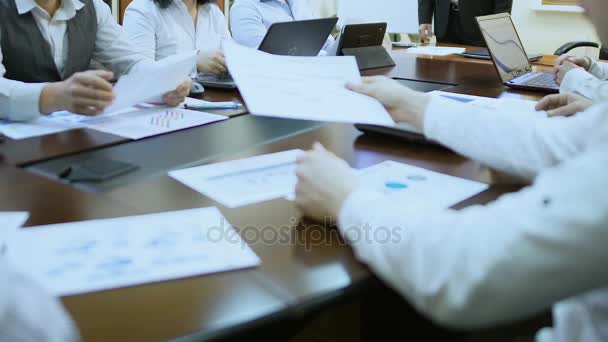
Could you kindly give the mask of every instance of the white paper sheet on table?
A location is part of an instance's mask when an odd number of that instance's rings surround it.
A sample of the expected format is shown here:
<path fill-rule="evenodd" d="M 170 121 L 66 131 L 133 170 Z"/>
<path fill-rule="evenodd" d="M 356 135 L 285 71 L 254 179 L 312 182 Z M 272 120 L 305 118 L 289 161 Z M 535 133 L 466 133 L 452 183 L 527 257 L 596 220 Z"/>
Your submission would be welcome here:
<path fill-rule="evenodd" d="M 0 212 L 0 247 L 10 240 L 22 225 L 26 222 L 29 217 L 29 213 L 25 212 Z"/>
<path fill-rule="evenodd" d="M 515 115 L 521 114 L 526 115 L 546 116 L 546 112 L 542 111 L 536 111 L 535 107 L 537 103 L 536 101 L 525 100 L 512 98 L 500 98 L 500 99 L 461 94 L 452 93 L 440 91 L 434 91 L 429 94 L 462 103 L 468 104 L 477 107 L 479 107 L 493 111 L 503 111 L 511 113 Z"/>
<path fill-rule="evenodd" d="M 224 45 L 224 49 L 228 67 L 251 113 L 256 115 L 295 119 L 335 122 L 360 123 L 386 125 L 394 125 L 393 120 L 382 105 L 377 100 L 348 90 L 345 86 L 348 82 L 360 82 L 361 77 L 354 57 L 298 57 L 270 55 L 260 51 L 243 47 L 231 42 Z"/>
<path fill-rule="evenodd" d="M 89 221 L 39 227 L 21 230 L 10 240 L 6 255 L 13 264 L 38 282 L 52 294 L 60 296 L 72 295 L 109 289 L 252 267 L 259 265 L 261 261 L 225 219 L 216 207 L 187 210 L 105 220 Z"/>
<path fill-rule="evenodd" d="M 376 191 L 380 192 L 390 199 L 390 203 L 411 207 L 433 209 L 445 209 L 461 202 L 487 189 L 489 185 L 431 171 L 417 167 L 392 161 L 387 161 L 368 168 L 360 170 L 358 174 L 362 185 Z"/>
<path fill-rule="evenodd" d="M 185 53 L 166 58 L 148 66 L 139 68 L 135 71 L 121 77 L 114 87 L 114 93 L 116 97 L 112 105 L 105 109 L 104 113 L 112 113 L 135 105 L 139 103 L 151 101 L 154 99 L 160 99 L 160 96 L 175 89 L 189 77 L 193 67 L 196 63 L 196 53 Z"/>
<path fill-rule="evenodd" d="M 283 152 L 201 166 L 169 172 L 170 176 L 196 191 L 201 193 L 230 208 L 238 207 L 288 196 L 294 192 L 296 181 L 295 171 L 297 156 L 304 152 L 299 150 L 291 150 Z"/>
<path fill-rule="evenodd" d="M 417 54 L 421 54 L 435 56 L 446 56 L 454 54 L 460 54 L 465 52 L 467 50 L 464 48 L 445 47 L 431 46 L 419 46 L 421 47 L 410 48 L 405 51 L 408 53 Z"/>
<path fill-rule="evenodd" d="M 12 139 L 18 140 L 54 134 L 82 127 L 82 126 L 75 124 L 71 124 L 64 122 L 59 122 L 45 117 L 41 117 L 35 120 L 27 122 L 16 122 L 0 120 L 0 133 Z"/>
<path fill-rule="evenodd" d="M 219 121 L 226 120 L 226 116 L 207 113 L 179 108 L 156 108 L 152 109 L 138 110 L 118 115 L 106 116 L 91 118 L 83 122 L 87 127 L 95 130 L 136 140 L 146 137 L 162 134 Z"/>
<path fill-rule="evenodd" d="M 4 124 L 0 121 L 0 132 L 13 139 L 22 139 L 51 134 L 78 128 L 86 128 L 120 136 L 134 140 L 210 123 L 227 119 L 226 116 L 207 113 L 199 111 L 194 111 L 181 108 L 171 108 L 159 106 L 140 106 L 125 109 L 109 114 L 105 114 L 93 117 L 74 114 L 67 112 L 57 112 L 47 117 L 43 117 L 28 123 L 10 123 Z"/>
<path fill-rule="evenodd" d="M 283 152 L 169 172 L 170 176 L 197 191 L 230 208 L 252 204 L 283 197 L 292 201 L 297 179 L 295 173 L 297 156 L 303 152 L 299 149 Z M 388 196 L 393 196 L 395 201 L 414 201 L 415 205 L 421 205 L 446 208 L 487 189 L 488 185 L 438 173 L 412 166 L 391 161 L 387 161 L 368 168 L 357 171 L 362 183 L 381 191 Z"/>

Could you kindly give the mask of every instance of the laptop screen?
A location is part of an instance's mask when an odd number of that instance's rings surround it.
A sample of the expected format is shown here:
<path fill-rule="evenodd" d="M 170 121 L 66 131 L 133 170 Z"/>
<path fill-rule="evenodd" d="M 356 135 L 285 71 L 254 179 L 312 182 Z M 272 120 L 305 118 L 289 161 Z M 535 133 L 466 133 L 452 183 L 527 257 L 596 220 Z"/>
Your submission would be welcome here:
<path fill-rule="evenodd" d="M 501 14 L 482 17 L 477 18 L 482 34 L 485 40 L 499 74 L 504 83 L 532 71 L 528 58 L 514 25 L 509 14 L 505 13 Z"/>

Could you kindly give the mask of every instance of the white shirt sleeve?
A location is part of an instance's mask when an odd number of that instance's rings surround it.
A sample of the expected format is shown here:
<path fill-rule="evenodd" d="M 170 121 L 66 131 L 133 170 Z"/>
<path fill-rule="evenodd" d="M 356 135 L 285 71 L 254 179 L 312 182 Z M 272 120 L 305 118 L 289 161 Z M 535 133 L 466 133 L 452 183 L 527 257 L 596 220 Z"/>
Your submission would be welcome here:
<path fill-rule="evenodd" d="M 604 81 L 608 80 L 608 63 L 596 61 L 594 60 L 589 70 L 591 74 L 599 79 Z"/>
<path fill-rule="evenodd" d="M 98 22 L 98 29 L 96 39 L 96 47 L 92 58 L 97 61 L 114 72 L 116 77 L 129 73 L 136 64 L 138 68 L 148 66 L 153 63 L 153 59 L 148 58 L 137 50 L 130 41 L 129 36 L 122 26 L 118 25 L 112 16 L 110 8 L 101 0 L 94 0 L 95 7 L 97 12 Z"/>
<path fill-rule="evenodd" d="M 581 151 L 589 131 L 593 130 L 597 117 L 603 116 L 599 110 L 593 110 L 571 117 L 548 118 L 528 112 L 522 113 L 507 111 L 492 111 L 482 108 L 460 103 L 439 97 L 433 97 L 425 115 L 424 131 L 426 136 L 447 146 L 459 153 L 483 163 L 493 168 L 530 180 L 534 178 L 538 172 L 569 158 Z"/>
<path fill-rule="evenodd" d="M 599 103 L 608 100 L 608 72 L 608 64 L 595 62 L 589 72 L 579 68 L 569 71 L 564 78 L 560 87 L 560 93 L 572 93 L 581 95 L 588 98 L 595 103 Z"/>
<path fill-rule="evenodd" d="M 40 341 L 53 342 L 70 342 L 79 341 L 79 335 L 76 327 L 59 301 L 47 294 L 44 290 L 29 279 L 17 272 L 0 256 L 0 305 L 0 342 L 36 342 Z"/>
<path fill-rule="evenodd" d="M 235 41 L 242 45 L 253 48 L 258 48 L 266 35 L 267 29 L 263 21 L 263 15 L 252 5 L 245 2 L 237 2 L 231 9 L 230 17 L 232 34 Z"/>
<path fill-rule="evenodd" d="M 446 210 L 418 210 L 415 203 L 388 203 L 381 195 L 362 188 L 351 194 L 344 204 L 339 219 L 339 230 L 350 240 L 358 259 L 370 266 L 375 273 L 409 300 L 417 308 L 439 322 L 449 326 L 466 328 L 479 327 L 524 317 L 548 308 L 552 303 L 589 290 L 605 286 L 608 281 L 605 266 L 608 262 L 608 228 L 608 177 L 605 171 L 608 167 L 605 140 L 603 146 L 542 172 L 532 186 L 517 193 L 504 196 L 490 205 L 472 207 L 460 211 Z"/>
<path fill-rule="evenodd" d="M 4 78 L 6 70 L 3 64 L 3 55 L 1 47 L 0 50 L 0 119 L 6 119 L 14 121 L 24 121 L 34 119 L 40 115 L 39 101 L 40 95 L 47 83 L 27 83 L 11 80 Z M 0 30 L 0 40 L 2 34 Z"/>
<path fill-rule="evenodd" d="M 133 45 L 136 50 L 150 59 L 156 60 L 156 31 L 157 33 L 159 23 L 155 15 L 148 10 L 145 5 L 140 2 L 132 2 L 126 9 L 123 22 L 123 27 L 128 34 Z M 150 1 L 150 5 L 157 6 L 154 2 Z"/>

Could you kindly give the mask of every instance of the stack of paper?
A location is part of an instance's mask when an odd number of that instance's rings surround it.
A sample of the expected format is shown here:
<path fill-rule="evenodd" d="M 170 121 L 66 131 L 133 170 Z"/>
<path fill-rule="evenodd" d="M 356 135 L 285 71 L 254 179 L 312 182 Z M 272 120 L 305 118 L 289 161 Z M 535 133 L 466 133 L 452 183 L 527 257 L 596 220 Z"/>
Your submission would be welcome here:
<path fill-rule="evenodd" d="M 460 54 L 465 52 L 467 49 L 463 48 L 443 47 L 431 46 L 422 46 L 418 47 L 407 49 L 407 53 L 417 54 L 421 54 L 435 56 L 446 56 L 454 54 Z"/>
<path fill-rule="evenodd" d="M 216 208 L 197 209 L 123 218 L 70 223 L 25 229 L 21 230 L 10 239 L 6 256 L 14 265 L 39 283 L 52 294 L 59 296 L 71 295 L 128 286 L 252 267 L 260 264 L 260 260 Z"/>
<path fill-rule="evenodd" d="M 131 139 L 139 139 L 206 124 L 227 119 L 226 116 L 178 108 L 153 106 L 144 109 L 132 107 L 112 113 L 96 116 L 86 116 L 63 112 L 55 113 L 47 117 L 40 118 L 35 121 L 27 123 L 0 122 L 0 132 L 13 139 L 22 139 L 56 133 L 77 128 L 87 128 Z"/>
<path fill-rule="evenodd" d="M 438 91 L 434 91 L 429 93 L 434 96 L 439 96 L 443 98 L 457 102 L 469 104 L 469 105 L 486 109 L 492 111 L 507 111 L 514 115 L 521 114 L 542 116 L 546 116 L 546 112 L 540 111 L 536 111 L 535 107 L 537 103 L 536 101 L 525 100 L 512 98 L 500 98 L 500 99 L 460 94 Z"/>
<path fill-rule="evenodd" d="M 251 113 L 257 115 L 306 120 L 387 125 L 394 125 L 394 122 L 383 106 L 375 99 L 347 90 L 345 86 L 349 82 L 362 82 L 355 57 L 297 57 L 273 55 L 240 46 L 235 43 L 227 43 L 224 47 L 228 67 Z"/>

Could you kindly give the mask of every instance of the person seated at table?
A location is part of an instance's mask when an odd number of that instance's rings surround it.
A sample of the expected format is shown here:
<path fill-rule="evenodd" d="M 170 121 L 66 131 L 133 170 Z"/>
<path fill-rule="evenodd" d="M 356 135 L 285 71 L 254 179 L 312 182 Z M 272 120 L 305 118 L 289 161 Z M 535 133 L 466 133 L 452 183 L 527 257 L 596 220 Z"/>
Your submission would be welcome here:
<path fill-rule="evenodd" d="M 112 103 L 114 96 L 112 86 L 109 81 L 113 78 L 133 71 L 151 66 L 154 62 L 134 51 L 125 32 L 115 21 L 108 6 L 101 0 L 6 0 L 0 2 L 0 118 L 12 120 L 27 120 L 35 118 L 39 115 L 65 110 L 84 115 L 98 115 Z M 186 80 L 176 90 L 165 95 L 164 100 L 170 107 L 181 103 L 190 90 L 190 81 Z M 92 59 L 113 71 L 89 70 Z"/>
<path fill-rule="evenodd" d="M 236 0 L 231 9 L 230 17 L 232 34 L 236 42 L 242 45 L 254 48 L 258 48 L 265 36 L 269 27 L 274 23 L 315 19 L 315 16 L 308 0 Z M 330 35 L 322 51 L 330 51 L 335 41 Z"/>
<path fill-rule="evenodd" d="M 429 41 L 429 37 L 433 35 L 433 20 L 435 23 L 435 28 L 434 32 L 437 38 L 438 42 L 445 43 L 479 46 L 485 46 L 485 45 L 475 17 L 508 12 L 511 13 L 512 5 L 512 0 L 418 0 L 418 12 L 420 25 L 419 30 L 420 37 L 422 41 Z"/>
<path fill-rule="evenodd" d="M 608 225 L 608 102 L 597 104 L 580 115 L 556 118 L 522 115 L 505 111 L 497 112 L 413 91 L 386 77 L 374 77 L 349 86 L 352 90 L 379 99 L 397 122 L 406 122 L 421 128 L 427 137 L 495 169 L 505 171 L 531 181 L 532 185 L 484 206 L 475 206 L 462 210 L 420 208 L 416 203 L 390 203 L 378 192 L 359 183 L 356 172 L 345 162 L 317 143 L 312 150 L 299 158 L 297 168 L 296 204 L 305 216 L 324 222 L 334 219 L 344 237 L 350 241 L 359 260 L 369 265 L 376 274 L 403 295 L 418 309 L 444 325 L 462 328 L 478 328 L 524 318 L 554 305 L 554 328 L 540 330 L 536 341 L 606 341 L 608 337 Z M 608 24 L 603 15 L 608 9 L 608 2 L 601 0 L 581 0 L 582 4 L 604 41 L 608 41 Z M 373 236 L 382 236 L 382 240 L 374 241 Z"/>
<path fill-rule="evenodd" d="M 33 281 L 16 270 L 0 255 L 0 305 L 0 342 L 75 342 L 80 340 L 78 330 L 66 311 L 62 306 L 58 299 L 52 297 Z"/>
<path fill-rule="evenodd" d="M 223 40 L 231 39 L 226 18 L 214 0 L 135 0 L 126 9 L 123 24 L 130 37 L 131 42 L 135 45 L 136 51 L 152 59 L 159 60 L 177 54 L 192 51 L 198 51 L 196 70 L 200 72 L 221 74 L 227 71 L 223 52 L 221 48 Z"/>
<path fill-rule="evenodd" d="M 598 102 L 608 100 L 608 70 L 608 63 L 596 61 L 589 57 L 581 57 L 562 55 L 556 61 L 554 67 L 555 80 L 560 86 L 560 92 L 565 93 L 573 93 L 581 95 L 589 99 L 594 102 Z"/>

